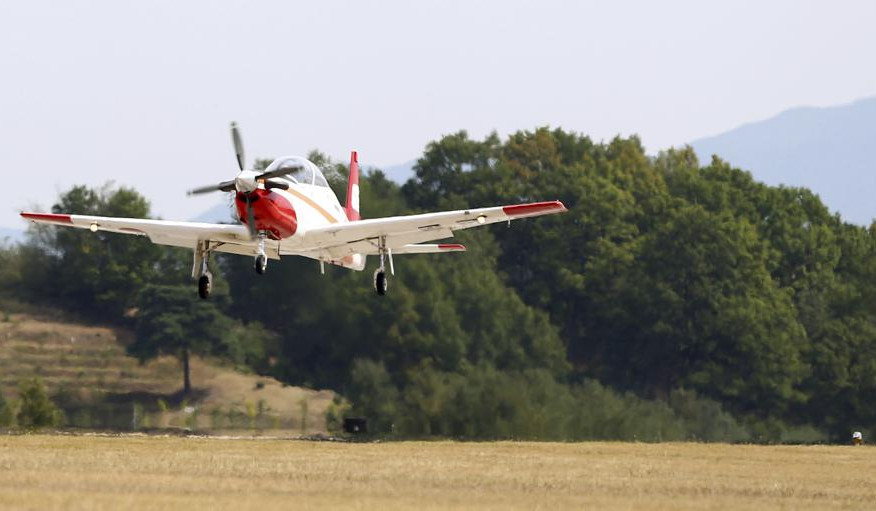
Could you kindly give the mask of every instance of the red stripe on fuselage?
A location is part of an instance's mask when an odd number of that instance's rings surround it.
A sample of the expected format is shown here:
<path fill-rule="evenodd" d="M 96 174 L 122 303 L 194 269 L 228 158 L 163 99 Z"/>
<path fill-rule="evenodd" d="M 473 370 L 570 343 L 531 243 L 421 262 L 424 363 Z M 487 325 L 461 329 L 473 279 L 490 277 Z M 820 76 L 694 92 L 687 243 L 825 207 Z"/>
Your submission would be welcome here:
<path fill-rule="evenodd" d="M 438 248 L 441 250 L 457 250 L 464 251 L 466 250 L 464 245 L 460 244 L 438 244 Z"/>
<path fill-rule="evenodd" d="M 252 192 L 251 201 L 257 229 L 269 232 L 274 239 L 282 239 L 294 235 L 297 230 L 297 215 L 291 203 L 283 196 L 270 190 L 258 189 Z M 236 204 L 238 215 L 244 225 L 247 221 L 246 194 L 238 193 L 236 197 Z"/>
<path fill-rule="evenodd" d="M 36 221 L 51 222 L 57 223 L 72 224 L 71 215 L 65 214 L 53 214 L 31 213 L 23 212 L 19 214 L 24 218 Z"/>
<path fill-rule="evenodd" d="M 565 206 L 559 201 L 549 201 L 547 202 L 542 202 L 508 206 L 504 206 L 503 211 L 506 215 L 514 217 L 521 216 L 528 216 L 537 215 L 550 212 L 557 212 L 566 211 Z"/>

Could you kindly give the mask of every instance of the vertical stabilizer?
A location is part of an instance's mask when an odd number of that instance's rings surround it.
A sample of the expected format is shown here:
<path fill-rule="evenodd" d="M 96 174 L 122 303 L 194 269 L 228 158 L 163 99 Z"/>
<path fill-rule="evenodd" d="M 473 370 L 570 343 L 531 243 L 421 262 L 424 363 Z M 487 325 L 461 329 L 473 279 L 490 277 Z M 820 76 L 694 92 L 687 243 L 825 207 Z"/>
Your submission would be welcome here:
<path fill-rule="evenodd" d="M 360 220 L 359 203 L 359 168 L 357 158 L 357 151 L 352 151 L 351 156 L 350 167 L 345 210 L 348 220 L 353 221 Z"/>

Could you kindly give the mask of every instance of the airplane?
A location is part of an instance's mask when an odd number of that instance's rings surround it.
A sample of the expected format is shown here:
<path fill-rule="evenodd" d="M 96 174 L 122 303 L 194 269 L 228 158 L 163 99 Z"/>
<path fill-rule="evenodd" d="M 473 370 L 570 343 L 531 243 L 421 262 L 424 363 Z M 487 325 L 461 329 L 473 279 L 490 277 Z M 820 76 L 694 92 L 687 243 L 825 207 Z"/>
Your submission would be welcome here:
<path fill-rule="evenodd" d="M 389 273 L 394 275 L 393 255 L 456 252 L 465 251 L 464 245 L 453 243 L 426 244 L 425 242 L 450 238 L 458 230 L 517 219 L 565 212 L 567 208 L 559 201 L 552 201 L 369 219 L 362 219 L 359 212 L 359 169 L 357 152 L 351 152 L 346 204 L 342 206 L 317 165 L 299 155 L 278 158 L 262 171 L 246 167 L 241 136 L 236 123 L 231 123 L 231 133 L 239 172 L 234 179 L 190 190 L 188 195 L 219 191 L 233 193 L 236 211 L 242 225 L 220 224 L 66 214 L 20 212 L 22 217 L 33 222 L 85 229 L 143 236 L 155 244 L 188 248 L 194 250 L 192 278 L 197 278 L 199 296 L 205 300 L 210 294 L 213 282 L 208 263 L 213 252 L 254 256 L 254 268 L 257 274 L 265 274 L 268 260 L 290 255 L 302 256 L 318 260 L 323 274 L 327 263 L 359 271 L 365 270 L 367 255 L 378 255 L 379 264 L 373 275 L 373 285 L 378 295 L 385 295 L 388 287 L 385 263 L 389 263 Z"/>

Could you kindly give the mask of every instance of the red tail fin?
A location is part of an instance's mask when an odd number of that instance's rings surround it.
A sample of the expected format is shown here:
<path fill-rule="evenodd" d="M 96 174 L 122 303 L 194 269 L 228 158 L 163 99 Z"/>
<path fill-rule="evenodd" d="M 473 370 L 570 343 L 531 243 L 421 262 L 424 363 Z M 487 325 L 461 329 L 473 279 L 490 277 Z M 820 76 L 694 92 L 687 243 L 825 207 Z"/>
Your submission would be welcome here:
<path fill-rule="evenodd" d="M 359 168 L 357 158 L 357 151 L 351 152 L 350 170 L 347 190 L 346 205 L 345 210 L 348 220 L 353 221 L 360 220 L 359 203 Z"/>

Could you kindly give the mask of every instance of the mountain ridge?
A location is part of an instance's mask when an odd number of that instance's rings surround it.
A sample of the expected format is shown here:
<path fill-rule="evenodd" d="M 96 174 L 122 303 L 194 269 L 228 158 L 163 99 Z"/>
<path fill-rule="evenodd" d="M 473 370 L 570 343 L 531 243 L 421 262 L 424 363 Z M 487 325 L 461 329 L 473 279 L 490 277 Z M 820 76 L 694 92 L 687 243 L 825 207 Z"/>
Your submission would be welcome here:
<path fill-rule="evenodd" d="M 876 95 L 842 105 L 823 107 L 797 107 L 784 111 L 764 120 L 747 123 L 720 134 L 695 140 L 690 143 L 702 163 L 708 163 L 713 153 L 734 166 L 750 171 L 757 180 L 772 185 L 782 185 L 808 188 L 821 197 L 831 210 L 838 211 L 846 222 L 868 225 L 876 215 L 876 201 L 871 200 L 876 191 L 876 167 L 872 162 L 870 145 L 876 132 Z"/>

